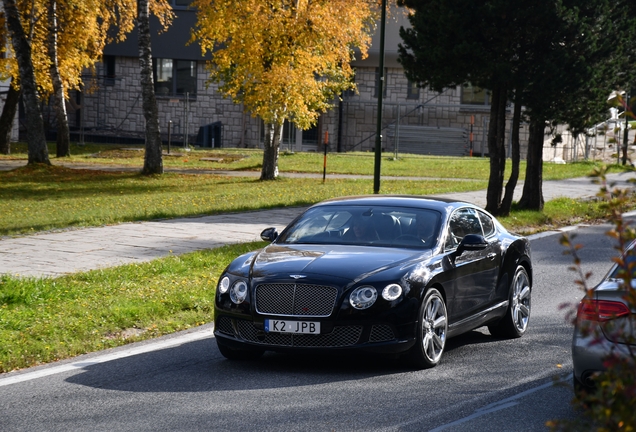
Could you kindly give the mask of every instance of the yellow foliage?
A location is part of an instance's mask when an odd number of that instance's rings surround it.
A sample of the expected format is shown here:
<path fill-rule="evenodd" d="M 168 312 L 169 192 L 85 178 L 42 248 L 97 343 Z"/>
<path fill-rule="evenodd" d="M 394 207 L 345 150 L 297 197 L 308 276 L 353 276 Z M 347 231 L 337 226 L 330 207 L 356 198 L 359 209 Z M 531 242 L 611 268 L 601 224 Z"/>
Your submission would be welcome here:
<path fill-rule="evenodd" d="M 320 112 L 326 111 L 341 92 L 356 87 L 352 81 L 353 71 L 350 65 L 357 50 L 362 58 L 366 57 L 377 15 L 377 0 L 196 0 L 192 3 L 198 10 L 198 21 L 191 38 L 201 44 L 203 54 L 210 52 L 213 56 L 206 66 L 210 76 L 208 83 L 219 83 L 219 92 L 237 102 L 242 102 L 253 115 L 261 117 L 266 123 L 281 124 L 286 118 L 305 130 L 315 123 Z"/>
<path fill-rule="evenodd" d="M 119 30 L 114 36 L 114 40 L 122 41 L 135 27 L 137 12 L 137 0 L 56 0 L 57 6 L 58 35 L 57 39 L 58 59 L 58 67 L 67 99 L 69 90 L 79 89 L 83 84 L 82 75 L 84 71 L 93 69 L 96 63 L 101 60 L 104 46 L 109 40 L 108 30 L 115 27 Z M 29 38 L 32 49 L 32 57 L 39 93 L 43 98 L 54 92 L 49 71 L 51 60 L 48 53 L 48 40 L 50 32 L 47 10 L 51 0 L 18 0 L 17 5 L 20 12 L 24 29 Z M 173 12 L 168 0 L 152 0 L 150 4 L 151 12 L 158 17 L 164 28 L 171 23 Z M 11 56 L 0 64 L 1 73 L 5 73 L 19 80 L 19 75 L 16 63 Z"/>

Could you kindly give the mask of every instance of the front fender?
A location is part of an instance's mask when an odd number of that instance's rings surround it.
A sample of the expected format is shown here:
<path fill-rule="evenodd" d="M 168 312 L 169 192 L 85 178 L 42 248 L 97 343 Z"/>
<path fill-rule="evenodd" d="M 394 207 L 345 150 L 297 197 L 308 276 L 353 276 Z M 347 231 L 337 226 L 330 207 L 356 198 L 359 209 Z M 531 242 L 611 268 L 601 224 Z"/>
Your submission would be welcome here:
<path fill-rule="evenodd" d="M 520 238 L 513 241 L 507 248 L 503 256 L 498 287 L 505 290 L 504 298 L 507 298 L 508 294 L 509 282 L 512 278 L 512 276 L 516 270 L 517 266 L 523 265 L 527 271 L 531 287 L 533 282 L 533 272 L 531 260 L 531 251 L 529 241 L 524 238 Z"/>

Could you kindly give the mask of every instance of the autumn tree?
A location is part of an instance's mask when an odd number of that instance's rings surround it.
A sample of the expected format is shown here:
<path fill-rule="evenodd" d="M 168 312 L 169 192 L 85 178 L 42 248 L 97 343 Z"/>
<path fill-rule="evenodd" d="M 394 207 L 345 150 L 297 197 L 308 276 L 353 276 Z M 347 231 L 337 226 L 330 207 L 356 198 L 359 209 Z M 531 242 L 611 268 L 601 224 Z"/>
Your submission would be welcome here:
<path fill-rule="evenodd" d="M 49 24 L 48 38 L 49 70 L 53 88 L 53 95 L 54 105 L 57 121 L 57 132 L 56 155 L 58 157 L 70 156 L 70 133 L 65 103 L 63 83 L 60 76 L 58 60 L 58 31 L 57 8 L 57 0 L 49 0 L 47 6 L 48 26 Z"/>
<path fill-rule="evenodd" d="M 141 76 L 142 106 L 146 122 L 145 127 L 145 152 L 143 174 L 163 174 L 161 138 L 158 117 L 158 110 L 154 90 L 152 68 L 151 43 L 149 16 L 149 0 L 138 0 L 137 7 L 137 18 L 140 70 Z"/>
<path fill-rule="evenodd" d="M 33 44 L 39 47 L 35 54 L 36 75 L 43 100 L 50 97 L 56 119 L 57 133 L 57 157 L 69 156 L 70 150 L 70 133 L 65 102 L 69 97 L 69 91 L 82 89 L 84 85 L 82 74 L 87 70 L 92 70 L 97 62 L 101 60 L 104 46 L 109 39 L 121 40 L 134 29 L 134 4 L 130 3 L 126 9 L 121 6 L 127 5 L 119 0 L 100 1 L 96 0 L 38 0 L 31 3 L 33 10 L 32 14 L 39 17 L 34 23 Z M 108 33 L 113 25 L 118 25 L 118 31 L 111 35 Z"/>
<path fill-rule="evenodd" d="M 31 72 L 34 76 L 37 87 L 37 95 L 42 101 L 52 96 L 58 129 L 57 156 L 64 156 L 69 154 L 69 130 L 64 101 L 69 98 L 68 91 L 81 89 L 84 84 L 82 74 L 88 69 L 93 69 L 96 63 L 101 60 L 105 44 L 112 40 L 123 40 L 135 27 L 139 20 L 137 0 L 28 0 L 15 3 L 23 27 L 29 27 L 26 43 L 31 47 Z M 142 7 L 146 14 L 151 13 L 158 17 L 163 29 L 168 26 L 173 16 L 171 7 L 167 0 L 147 0 Z M 162 172 L 160 141 L 156 138 L 158 132 L 152 134 L 148 140 L 152 162 L 145 162 L 144 172 Z M 150 38 L 140 38 L 148 47 L 146 61 L 140 63 L 146 70 L 141 74 L 151 75 Z M 13 68 L 13 80 L 22 79 L 22 69 Z M 157 163 L 157 150 L 160 156 Z"/>
<path fill-rule="evenodd" d="M 84 84 L 80 76 L 84 70 L 94 68 L 95 63 L 101 60 L 104 46 L 109 40 L 124 40 L 137 25 L 139 32 L 140 54 L 140 73 L 142 77 L 142 94 L 144 113 L 146 120 L 146 151 L 143 172 L 149 174 L 163 172 L 157 110 L 152 83 L 152 60 L 150 48 L 149 15 L 151 13 L 158 17 L 163 29 L 168 26 L 173 16 L 171 8 L 167 0 L 147 0 L 140 2 L 133 0 L 84 0 L 80 1 L 68 0 L 45 0 L 48 12 L 47 19 L 46 45 L 48 49 L 48 58 L 42 59 L 42 63 L 49 63 L 49 76 L 41 76 L 45 93 L 53 95 L 58 128 L 58 157 L 67 153 L 68 139 L 68 122 L 65 110 L 64 99 L 68 99 L 68 91 L 81 88 Z M 114 25 L 117 31 L 109 33 Z M 58 5 L 56 14 L 54 4 Z M 148 91 L 152 92 L 152 96 L 148 96 Z M 58 59 L 60 66 L 56 67 Z M 148 86 L 148 78 L 150 83 L 150 90 Z"/>
<path fill-rule="evenodd" d="M 12 78 L 5 100 L 0 118 L 0 153 L 8 155 L 11 151 L 11 133 L 20 97 L 20 92 L 16 87 Z"/>
<path fill-rule="evenodd" d="M 22 90 L 26 113 L 28 154 L 28 164 L 34 164 L 39 163 L 50 164 L 44 129 L 43 119 L 39 107 L 39 102 L 32 58 L 32 48 L 25 32 L 17 5 L 15 0 L 3 0 L 7 24 L 18 65 L 20 76 L 20 85 Z"/>
<path fill-rule="evenodd" d="M 366 57 L 374 22 L 377 0 L 195 0 L 193 4 L 197 9 L 198 21 L 192 37 L 201 45 L 203 53 L 211 52 L 212 58 L 206 66 L 210 76 L 209 83 L 218 83 L 220 93 L 238 103 L 242 103 L 247 111 L 263 120 L 265 127 L 265 137 L 261 180 L 272 180 L 278 176 L 278 154 L 283 125 L 286 120 L 305 130 L 315 123 L 320 113 L 327 111 L 341 92 L 354 87 L 352 80 L 353 72 L 350 63 L 354 56 L 354 49 L 358 48 L 362 58 Z"/>
<path fill-rule="evenodd" d="M 11 67 L 6 57 L 7 47 L 9 40 L 9 36 L 7 31 L 6 22 L 4 11 L 0 12 L 0 52 L 3 52 L 4 61 L 0 60 L 0 67 L 2 71 L 0 75 L 4 81 L 10 78 L 10 84 L 4 102 L 0 119 L 0 154 L 10 154 L 11 150 L 11 134 L 13 123 L 19 102 L 20 94 L 16 80 L 12 78 L 10 73 Z"/>

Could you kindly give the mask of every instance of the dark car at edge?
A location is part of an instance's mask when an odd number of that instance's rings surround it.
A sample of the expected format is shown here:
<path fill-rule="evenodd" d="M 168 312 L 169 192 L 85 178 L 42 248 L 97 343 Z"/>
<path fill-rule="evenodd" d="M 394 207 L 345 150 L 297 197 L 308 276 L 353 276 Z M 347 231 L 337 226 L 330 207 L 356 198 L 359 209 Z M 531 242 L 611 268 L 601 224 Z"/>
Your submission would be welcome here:
<path fill-rule="evenodd" d="M 328 200 L 310 207 L 287 226 L 279 235 L 274 228 L 265 229 L 260 236 L 271 243 L 264 248 L 238 257 L 220 275 L 215 298 L 215 336 L 220 352 L 229 359 L 257 359 L 264 351 L 299 352 L 366 352 L 391 355 L 407 359 L 417 368 L 433 367 L 440 361 L 448 338 L 486 325 L 495 337 L 521 337 L 527 331 L 531 304 L 532 270 L 530 247 L 527 239 L 509 232 L 489 213 L 469 203 L 415 196 L 388 196 L 376 195 Z"/>
<path fill-rule="evenodd" d="M 572 342 L 573 380 L 575 392 L 595 390 L 597 373 L 606 371 L 606 362 L 614 357 L 630 361 L 633 366 L 636 359 L 636 310 L 633 300 L 636 287 L 635 271 L 636 267 L 636 241 L 632 241 L 623 251 L 622 266 L 615 262 L 602 280 L 592 289 L 588 291 L 578 305 Z M 625 280 L 626 271 L 631 271 L 631 281 Z"/>

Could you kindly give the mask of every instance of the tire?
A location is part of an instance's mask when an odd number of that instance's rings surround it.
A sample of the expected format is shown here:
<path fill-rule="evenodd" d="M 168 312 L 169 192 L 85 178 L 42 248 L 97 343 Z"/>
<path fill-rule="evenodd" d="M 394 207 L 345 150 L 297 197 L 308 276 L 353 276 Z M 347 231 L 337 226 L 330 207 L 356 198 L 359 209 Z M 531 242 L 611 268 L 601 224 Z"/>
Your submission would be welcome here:
<path fill-rule="evenodd" d="M 580 399 L 584 399 L 587 395 L 595 391 L 595 387 L 587 385 L 578 380 L 573 372 L 573 389 L 575 396 Z"/>
<path fill-rule="evenodd" d="M 448 324 L 448 318 L 447 309 L 443 297 L 437 289 L 431 288 L 427 292 L 422 302 L 419 312 L 416 333 L 417 342 L 410 352 L 410 358 L 413 366 L 419 369 L 424 369 L 436 366 L 440 361 L 445 347 Z"/>
<path fill-rule="evenodd" d="M 256 349 L 241 349 L 233 348 L 228 346 L 223 343 L 217 338 L 217 346 L 220 352 L 226 359 L 231 360 L 240 361 L 251 360 L 255 360 L 259 358 L 263 355 L 264 351 Z"/>
<path fill-rule="evenodd" d="M 518 338 L 525 334 L 529 322 L 531 306 L 531 289 L 529 277 L 527 272 L 523 266 L 519 265 L 516 270 L 510 287 L 509 304 L 505 315 L 498 323 L 487 326 L 492 336 L 505 338 Z"/>
<path fill-rule="evenodd" d="M 573 389 L 575 396 L 581 396 L 583 392 L 587 391 L 588 390 L 576 377 L 573 372 Z"/>

